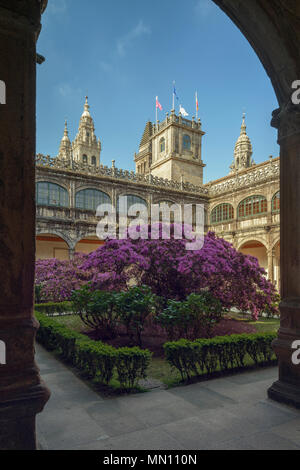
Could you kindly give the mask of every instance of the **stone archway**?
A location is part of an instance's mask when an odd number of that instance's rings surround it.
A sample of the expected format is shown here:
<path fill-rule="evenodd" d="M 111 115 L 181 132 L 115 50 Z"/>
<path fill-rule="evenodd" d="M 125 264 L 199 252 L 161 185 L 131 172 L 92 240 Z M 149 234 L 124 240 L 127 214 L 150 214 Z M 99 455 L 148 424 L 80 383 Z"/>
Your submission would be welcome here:
<path fill-rule="evenodd" d="M 75 250 L 76 253 L 81 253 L 88 254 L 96 250 L 101 246 L 102 246 L 106 243 L 105 242 L 100 240 L 99 239 L 96 235 L 89 235 L 85 236 L 76 243 Z"/>
<path fill-rule="evenodd" d="M 36 236 L 36 259 L 46 259 L 55 258 L 61 260 L 69 260 L 70 257 L 69 252 L 70 248 L 66 240 L 58 235 L 51 233 L 41 233 Z"/>
<path fill-rule="evenodd" d="M 254 256 L 258 261 L 260 266 L 265 269 L 268 274 L 268 277 L 270 277 L 270 273 L 268 271 L 268 258 L 267 249 L 263 243 L 257 240 L 253 239 L 245 242 L 239 247 L 239 251 L 243 253 L 244 254 Z"/>
<path fill-rule="evenodd" d="M 1 108 L 0 121 L 0 161 L 1 191 L 5 196 L 0 203 L 1 234 L 0 264 L 7 268 L 2 271 L 1 286 L 4 294 L 0 300 L 0 334 L 9 351 L 7 364 L 1 370 L 0 427 L 0 449 L 36 449 L 35 415 L 42 410 L 50 394 L 40 380 L 38 369 L 34 361 L 34 341 L 37 324 L 33 316 L 33 292 L 35 245 L 34 165 L 35 137 L 36 60 L 42 61 L 36 50 L 36 43 L 41 27 L 41 15 L 47 4 L 47 0 L 0 0 L 0 62 L 1 80 L 7 84 L 7 104 Z M 279 361 L 279 379 L 269 390 L 269 397 L 300 406 L 300 367 L 291 363 L 291 343 L 300 337 L 300 162 L 299 154 L 300 142 L 300 107 L 291 102 L 291 84 L 300 78 L 300 16 L 299 3 L 295 0 L 224 0 L 214 0 L 236 24 L 255 50 L 271 80 L 279 103 L 279 109 L 273 112 L 272 125 L 278 129 L 278 139 L 281 149 L 281 258 L 281 290 L 283 299 L 281 305 L 281 326 L 278 339 L 274 345 Z M 21 344 L 14 340 L 22 335 Z"/>
<path fill-rule="evenodd" d="M 300 192 L 300 160 L 299 156 L 300 140 L 300 105 L 292 102 L 292 95 L 295 90 L 291 87 L 295 81 L 300 79 L 300 10 L 299 3 L 295 0 L 252 0 L 251 2 L 242 0 L 213 0 L 232 20 L 248 40 L 262 63 L 272 83 L 280 107 L 274 111 L 271 125 L 278 129 L 278 142 L 280 146 L 280 196 L 281 200 L 280 243 L 280 269 L 281 273 L 280 288 L 282 299 L 280 307 L 281 315 L 281 324 L 277 338 L 273 345 L 279 361 L 279 380 L 272 385 L 268 392 L 270 398 L 300 407 L 300 367 L 292 363 L 292 343 L 300 338 Z"/>

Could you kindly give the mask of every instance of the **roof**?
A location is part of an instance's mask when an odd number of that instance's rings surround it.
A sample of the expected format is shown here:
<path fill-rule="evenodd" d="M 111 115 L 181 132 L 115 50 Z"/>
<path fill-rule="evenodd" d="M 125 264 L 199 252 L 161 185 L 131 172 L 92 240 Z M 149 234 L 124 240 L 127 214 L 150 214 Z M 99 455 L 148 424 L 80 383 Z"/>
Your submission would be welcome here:
<path fill-rule="evenodd" d="M 139 148 L 143 147 L 145 145 L 150 141 L 150 137 L 152 136 L 152 124 L 149 120 L 146 124 L 142 138 L 140 144 Z"/>

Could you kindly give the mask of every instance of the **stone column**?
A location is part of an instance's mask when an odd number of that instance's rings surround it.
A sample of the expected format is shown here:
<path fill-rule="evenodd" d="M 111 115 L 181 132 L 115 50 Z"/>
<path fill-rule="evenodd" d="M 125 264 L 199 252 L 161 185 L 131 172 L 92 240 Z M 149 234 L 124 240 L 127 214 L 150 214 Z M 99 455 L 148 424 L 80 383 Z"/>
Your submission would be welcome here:
<path fill-rule="evenodd" d="M 71 248 L 69 248 L 69 259 L 72 260 L 74 259 L 75 253 L 75 247 Z"/>
<path fill-rule="evenodd" d="M 273 284 L 274 280 L 274 265 L 273 261 L 274 257 L 274 251 L 272 248 L 267 251 L 268 267 L 268 278 Z"/>
<path fill-rule="evenodd" d="M 35 148 L 36 54 L 36 42 L 40 28 L 41 13 L 47 2 L 36 0 L 0 0 L 0 79 L 6 83 L 6 104 L 1 105 L 0 117 L 0 281 L 2 294 L 0 298 L 0 341 L 4 342 L 6 347 L 6 363 L 0 365 L 0 450 L 36 449 L 35 417 L 43 408 L 49 397 L 49 392 L 41 382 L 38 369 L 34 359 L 34 348 L 35 336 L 38 324 L 33 315 L 33 295 L 35 248 L 35 166 L 34 162 Z"/>
<path fill-rule="evenodd" d="M 273 345 L 279 362 L 279 380 L 274 383 L 268 391 L 270 398 L 300 407 L 300 366 L 292 363 L 292 342 L 300 339 L 300 152 L 300 108 L 290 103 L 282 109 L 274 112 L 272 125 L 279 129 L 280 160 L 281 234 L 280 248 L 281 272 L 281 293 L 282 301 L 280 305 L 281 318 L 278 336 Z"/>

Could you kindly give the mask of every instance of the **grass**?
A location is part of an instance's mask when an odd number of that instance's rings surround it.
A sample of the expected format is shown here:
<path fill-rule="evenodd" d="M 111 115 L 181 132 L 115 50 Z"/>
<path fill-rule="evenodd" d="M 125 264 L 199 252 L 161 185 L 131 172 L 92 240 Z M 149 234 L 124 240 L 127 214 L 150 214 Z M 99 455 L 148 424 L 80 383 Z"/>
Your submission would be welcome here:
<path fill-rule="evenodd" d="M 168 388 L 180 385 L 181 381 L 181 377 L 179 371 L 173 369 L 170 365 L 165 359 L 161 358 L 152 358 L 152 360 L 148 370 L 149 377 L 152 377 L 164 383 Z M 239 316 L 238 320 L 247 322 L 249 324 L 253 325 L 256 329 L 257 333 L 276 333 L 280 325 L 280 319 L 273 319 L 261 318 L 257 321 L 246 319 Z M 245 357 L 245 365 L 250 368 L 253 366 L 253 362 L 249 357 Z M 234 315 L 231 316 L 234 318 Z"/>
<path fill-rule="evenodd" d="M 260 318 L 259 320 L 255 321 L 250 321 L 249 323 L 255 326 L 257 333 L 275 333 L 278 331 L 280 324 L 280 320 L 278 319 L 274 319 Z"/>
<path fill-rule="evenodd" d="M 153 357 L 148 369 L 148 377 L 158 380 L 163 383 L 169 388 L 180 385 L 182 383 L 180 374 L 178 370 L 172 368 L 168 362 L 163 358 Z M 230 317 L 239 321 L 243 321 L 254 326 L 256 329 L 257 333 L 277 332 L 280 324 L 280 320 L 271 318 L 272 319 L 260 318 L 257 322 L 237 314 L 231 314 Z M 72 315 L 66 316 L 56 317 L 56 320 L 73 330 L 82 333 L 88 330 L 88 329 L 82 322 L 79 316 Z M 111 388 L 109 391 L 106 387 L 106 393 L 109 395 L 113 395 L 119 392 L 118 388 L 117 381 L 113 379 L 111 384 Z M 104 389 L 100 384 L 94 383 L 94 387 L 103 394 Z M 252 368 L 253 364 L 250 358 L 246 358 L 245 365 Z"/>
<path fill-rule="evenodd" d="M 79 333 L 83 333 L 87 331 L 88 331 L 88 326 L 84 325 L 82 321 L 78 315 L 67 315 L 65 316 L 59 316 L 55 317 L 55 320 L 65 326 Z"/>

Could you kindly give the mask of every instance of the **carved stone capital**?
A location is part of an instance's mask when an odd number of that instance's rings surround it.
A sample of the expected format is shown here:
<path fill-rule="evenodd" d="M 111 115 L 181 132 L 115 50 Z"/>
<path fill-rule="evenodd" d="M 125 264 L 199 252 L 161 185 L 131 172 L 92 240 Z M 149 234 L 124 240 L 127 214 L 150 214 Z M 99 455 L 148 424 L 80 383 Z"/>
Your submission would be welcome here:
<path fill-rule="evenodd" d="M 300 105 L 296 105 L 289 101 L 286 105 L 273 111 L 272 116 L 271 126 L 278 129 L 278 143 L 287 138 L 300 133 Z"/>

